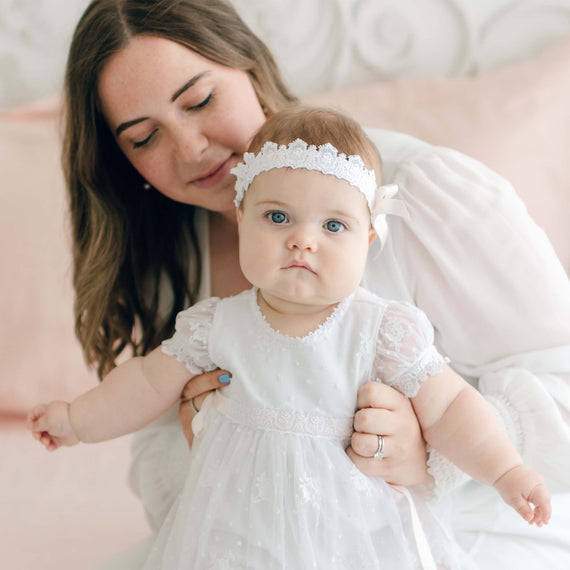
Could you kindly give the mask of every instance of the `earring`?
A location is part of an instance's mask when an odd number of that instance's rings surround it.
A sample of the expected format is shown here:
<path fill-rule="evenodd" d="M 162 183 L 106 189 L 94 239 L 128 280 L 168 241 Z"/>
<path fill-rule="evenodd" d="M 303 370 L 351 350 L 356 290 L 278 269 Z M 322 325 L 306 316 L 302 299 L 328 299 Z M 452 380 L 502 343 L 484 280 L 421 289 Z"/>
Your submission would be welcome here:
<path fill-rule="evenodd" d="M 151 186 L 150 183 L 146 182 L 144 182 L 143 185 L 143 189 L 146 190 L 150 190 Z"/>

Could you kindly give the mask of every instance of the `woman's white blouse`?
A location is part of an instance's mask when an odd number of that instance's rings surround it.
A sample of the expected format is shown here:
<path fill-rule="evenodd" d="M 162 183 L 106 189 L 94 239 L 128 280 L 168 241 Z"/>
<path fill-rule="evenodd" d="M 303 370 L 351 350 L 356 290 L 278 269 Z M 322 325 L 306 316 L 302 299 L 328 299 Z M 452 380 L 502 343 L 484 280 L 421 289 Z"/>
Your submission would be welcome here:
<path fill-rule="evenodd" d="M 511 185 L 482 164 L 455 151 L 431 145 L 399 133 L 369 129 L 368 134 L 378 146 L 384 162 L 384 183 L 395 182 L 409 211 L 410 220 L 388 217 L 389 235 L 381 251 L 378 239 L 372 246 L 362 285 L 380 297 L 410 302 L 424 311 L 435 328 L 435 345 L 439 352 L 450 359 L 450 366 L 478 388 L 497 413 L 526 462 L 542 474 L 553 492 L 570 490 L 567 474 L 570 468 L 570 283 L 544 232 L 532 221 Z M 189 458 L 188 448 L 174 408 L 134 436 L 130 479 L 133 490 L 142 498 L 151 526 L 158 528 L 183 485 Z M 439 494 L 452 489 L 464 475 L 432 449 L 428 463 Z M 200 216 L 203 258 L 208 260 L 206 216 Z M 201 298 L 209 296 L 209 278 L 202 283 Z M 202 274 L 210 274 L 207 264 Z"/>

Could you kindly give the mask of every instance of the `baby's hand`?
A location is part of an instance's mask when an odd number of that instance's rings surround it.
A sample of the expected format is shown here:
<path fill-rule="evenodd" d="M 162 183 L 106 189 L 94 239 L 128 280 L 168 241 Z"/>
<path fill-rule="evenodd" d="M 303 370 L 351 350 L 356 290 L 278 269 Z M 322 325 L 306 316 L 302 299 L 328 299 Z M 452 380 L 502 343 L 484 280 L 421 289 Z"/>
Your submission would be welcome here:
<path fill-rule="evenodd" d="M 79 441 L 74 432 L 69 419 L 69 403 L 62 401 L 55 401 L 48 404 L 44 404 L 34 407 L 28 415 L 26 422 L 26 428 L 32 431 L 33 437 L 38 440 L 45 446 L 48 451 L 53 451 L 62 446 L 71 446 L 77 444 Z"/>
<path fill-rule="evenodd" d="M 495 482 L 494 486 L 507 504 L 511 506 L 530 524 L 535 524 L 539 527 L 549 522 L 551 514 L 551 501 L 550 494 L 541 476 L 523 464 L 511 469 L 504 474 Z"/>

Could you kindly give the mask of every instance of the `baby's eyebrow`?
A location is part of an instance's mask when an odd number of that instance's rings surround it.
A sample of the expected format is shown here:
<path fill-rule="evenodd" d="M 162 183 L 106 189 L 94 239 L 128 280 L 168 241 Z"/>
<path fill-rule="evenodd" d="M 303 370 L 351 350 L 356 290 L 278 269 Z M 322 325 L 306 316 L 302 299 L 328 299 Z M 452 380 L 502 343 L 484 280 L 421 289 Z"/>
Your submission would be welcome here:
<path fill-rule="evenodd" d="M 257 205 L 271 205 L 283 207 L 286 207 L 287 205 L 286 203 L 276 200 L 262 200 L 258 202 L 257 201 Z"/>
<path fill-rule="evenodd" d="M 349 218 L 355 219 L 354 216 L 345 211 L 334 209 L 332 210 L 328 210 L 327 213 L 332 216 L 346 217 Z"/>

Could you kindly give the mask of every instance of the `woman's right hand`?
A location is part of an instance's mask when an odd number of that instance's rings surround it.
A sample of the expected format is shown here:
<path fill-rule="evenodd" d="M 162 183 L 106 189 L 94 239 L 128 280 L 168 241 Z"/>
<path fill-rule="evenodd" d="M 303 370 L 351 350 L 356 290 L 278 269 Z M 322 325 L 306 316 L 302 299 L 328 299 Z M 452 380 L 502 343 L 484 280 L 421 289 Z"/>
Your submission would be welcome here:
<path fill-rule="evenodd" d="M 359 388 L 357 402 L 358 409 L 354 418 L 354 431 L 347 453 L 358 469 L 367 475 L 380 477 L 392 484 L 407 486 L 433 483 L 433 479 L 427 470 L 427 457 L 426 444 L 423 439 L 421 429 L 410 400 L 395 389 L 380 382 L 370 382 Z M 382 435 L 385 443 L 383 459 L 379 461 L 373 457 L 379 446 L 379 435 Z"/>
<path fill-rule="evenodd" d="M 191 449 L 194 435 L 192 429 L 192 420 L 196 414 L 193 409 L 191 403 L 192 399 L 197 410 L 200 410 L 206 396 L 218 388 L 227 385 L 230 380 L 230 375 L 228 371 L 222 370 L 215 370 L 192 378 L 185 386 L 182 393 L 178 413 L 179 419 L 182 425 L 183 431 Z"/>

